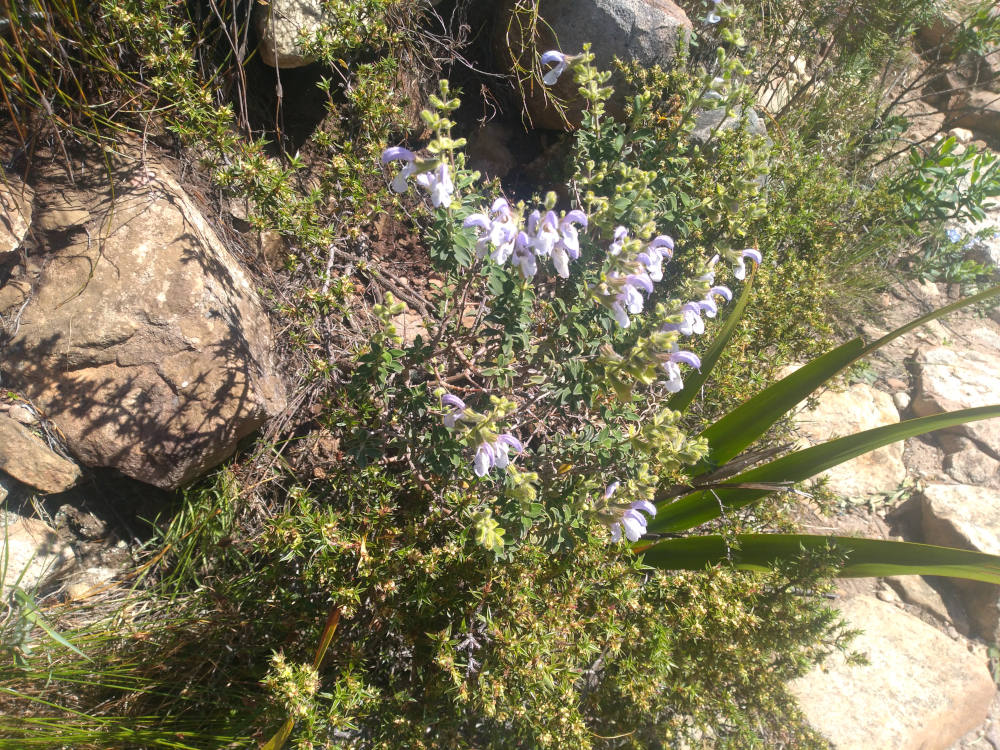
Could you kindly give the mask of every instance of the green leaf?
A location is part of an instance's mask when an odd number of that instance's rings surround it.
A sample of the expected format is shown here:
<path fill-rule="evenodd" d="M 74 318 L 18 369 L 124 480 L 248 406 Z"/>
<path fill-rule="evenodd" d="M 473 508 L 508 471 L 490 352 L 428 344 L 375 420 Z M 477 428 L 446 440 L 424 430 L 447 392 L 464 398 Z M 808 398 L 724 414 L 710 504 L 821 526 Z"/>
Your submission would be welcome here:
<path fill-rule="evenodd" d="M 715 535 L 663 540 L 644 549 L 644 563 L 664 569 L 702 569 L 709 565 L 728 562 L 740 569 L 769 570 L 778 560 L 795 558 L 803 551 L 828 549 L 832 546 L 847 557 L 838 577 L 861 577 L 917 574 L 954 577 L 1000 584 L 1000 556 L 925 544 L 835 536 L 783 534 L 743 534 L 733 537 L 734 545 L 729 547 L 725 538 Z"/>
<path fill-rule="evenodd" d="M 919 326 L 969 305 L 1000 295 L 1000 284 L 975 295 L 958 301 L 927 314 L 908 324 L 865 346 L 860 339 L 854 339 L 821 356 L 769 387 L 716 422 L 700 434 L 710 445 L 710 455 L 691 470 L 696 475 L 716 468 L 733 458 L 768 431 L 774 423 L 816 389 L 854 362 Z"/>
<path fill-rule="evenodd" d="M 937 414 L 868 430 L 795 452 L 764 465 L 739 474 L 709 489 L 698 490 L 675 502 L 659 508 L 656 518 L 649 524 L 650 531 L 683 531 L 718 517 L 724 509 L 728 511 L 744 507 L 774 492 L 773 485 L 802 481 L 826 469 L 893 442 L 935 430 L 994 417 L 1000 417 L 1000 404 Z M 754 485 L 748 488 L 734 485 Z M 759 486 L 769 484 L 773 486 L 764 488 Z"/>
<path fill-rule="evenodd" d="M 701 369 L 687 376 L 683 389 L 671 397 L 667 404 L 670 409 L 681 412 L 685 411 L 711 374 L 719 358 L 731 339 L 742 317 L 750 297 L 752 282 L 758 268 L 754 265 L 753 270 L 746 282 L 736 305 L 730 312 L 724 326 L 720 330 L 709 348 L 701 357 Z"/>

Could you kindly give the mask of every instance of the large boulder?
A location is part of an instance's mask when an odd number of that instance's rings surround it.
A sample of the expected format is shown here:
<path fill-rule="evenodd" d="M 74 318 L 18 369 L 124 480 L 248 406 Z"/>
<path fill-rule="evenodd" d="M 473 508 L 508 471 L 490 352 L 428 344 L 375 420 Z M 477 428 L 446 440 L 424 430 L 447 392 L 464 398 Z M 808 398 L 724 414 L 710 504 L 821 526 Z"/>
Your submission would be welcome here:
<path fill-rule="evenodd" d="M 821 394 L 812 408 L 798 412 L 794 418 L 795 432 L 811 446 L 834 439 L 877 427 L 898 423 L 899 416 L 891 396 L 859 382 L 842 391 L 827 391 Z M 895 442 L 827 470 L 821 475 L 827 479 L 829 489 L 842 496 L 859 497 L 896 491 L 907 474 L 903 462 L 903 443 Z"/>
<path fill-rule="evenodd" d="M 134 478 L 171 490 L 197 477 L 234 452 L 237 442 L 284 406 L 283 388 L 273 373 L 271 328 L 249 279 L 166 168 L 124 168 L 114 173 L 114 189 L 101 161 L 76 167 L 73 184 L 62 174 L 46 173 L 36 185 L 36 210 L 41 244 L 36 253 L 41 270 L 0 363 L 6 387 L 22 392 L 61 432 L 70 451 L 90 467 L 114 467 Z"/>
<path fill-rule="evenodd" d="M 838 750 L 944 750 L 984 720 L 996 690 L 984 659 L 975 658 L 967 649 L 932 626 L 897 607 L 872 597 L 860 596 L 840 603 L 841 615 L 850 627 L 863 630 L 851 646 L 868 657 L 868 666 L 851 665 L 839 654 L 829 658 L 825 664 L 789 685 L 808 721 Z"/>
<path fill-rule="evenodd" d="M 970 129 L 975 132 L 995 137 L 1000 135 L 1000 94 L 992 91 L 982 90 L 971 90 L 952 101 L 950 105 L 949 120 L 950 124 Z"/>
<path fill-rule="evenodd" d="M 610 70 L 615 57 L 650 68 L 656 64 L 667 69 L 694 27 L 683 9 L 670 0 L 541 0 L 537 9 L 544 22 L 535 23 L 528 14 L 515 12 L 516 0 L 509 0 L 502 5 L 495 45 L 502 58 L 517 63 L 522 69 L 531 70 L 538 55 L 555 48 L 569 55 L 580 53 L 584 43 L 590 42 L 596 65 L 601 69 Z M 558 129 L 578 125 L 583 104 L 571 75 L 566 73 L 546 92 L 536 82 L 524 81 L 525 107 L 535 127 Z M 608 106 L 613 113 L 622 111 L 625 92 L 618 90 Z M 567 124 L 547 93 L 567 102 Z"/>
<path fill-rule="evenodd" d="M 923 490 L 920 497 L 924 540 L 930 544 L 961 548 L 996 555 L 1000 554 L 1000 491 L 991 488 L 963 485 L 931 484 Z M 954 584 L 959 592 L 976 632 L 987 640 L 993 642 L 1000 639 L 1000 586 L 976 581 L 956 580 Z"/>
<path fill-rule="evenodd" d="M 258 51 L 261 61 L 270 66 L 282 69 L 301 67 L 312 63 L 313 59 L 306 54 L 302 39 L 315 36 L 324 23 L 324 14 L 321 0 L 271 0 L 264 4 L 256 4 L 256 9 L 258 40 Z"/>
<path fill-rule="evenodd" d="M 946 411 L 993 405 L 997 402 L 1000 391 L 1000 338 L 986 330 L 969 331 L 968 340 L 979 343 L 975 348 L 953 348 L 942 346 L 925 348 L 918 351 L 916 359 L 917 393 L 912 402 L 912 410 L 919 417 Z M 1000 419 L 987 419 L 952 428 L 949 432 L 967 437 L 995 456 L 1000 456 Z"/>

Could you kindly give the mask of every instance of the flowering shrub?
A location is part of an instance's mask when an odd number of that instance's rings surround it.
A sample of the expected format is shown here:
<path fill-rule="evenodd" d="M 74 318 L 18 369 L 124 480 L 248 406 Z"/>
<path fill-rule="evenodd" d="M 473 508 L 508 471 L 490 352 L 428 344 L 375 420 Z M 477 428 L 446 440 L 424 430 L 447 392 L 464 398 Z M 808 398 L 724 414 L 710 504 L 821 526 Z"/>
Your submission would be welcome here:
<path fill-rule="evenodd" d="M 428 431 L 427 449 L 408 451 L 399 443 L 384 448 L 389 456 L 405 453 L 413 468 L 440 492 L 469 472 L 481 481 L 472 491 L 481 499 L 474 523 L 505 531 L 508 545 L 544 529 L 549 539 L 566 541 L 568 529 L 606 529 L 612 539 L 638 540 L 657 485 L 704 456 L 704 442 L 688 438 L 678 425 L 680 414 L 666 407 L 666 398 L 684 388 L 684 369 L 698 370 L 702 360 L 685 340 L 705 332 L 705 322 L 734 297 L 729 287 L 715 282 L 722 254 L 697 262 L 694 278 L 663 280 L 677 249 L 668 228 L 649 217 L 630 226 L 612 224 L 614 208 L 594 193 L 563 208 L 554 192 L 534 204 L 478 191 L 477 175 L 465 169 L 460 140 L 451 139 L 448 113 L 459 105 L 443 82 L 435 111 L 423 115 L 435 132 L 425 159 L 402 147 L 386 148 L 381 162 L 404 164 L 391 180 L 392 190 L 403 193 L 411 179 L 428 194 L 434 213 L 431 229 L 432 255 L 448 277 L 440 298 L 441 320 L 425 322 L 428 332 L 403 349 L 398 338 L 372 359 L 394 358 L 399 365 L 386 384 L 387 411 Z M 541 56 L 545 64 L 555 63 L 546 80 L 572 69 L 591 103 L 583 128 L 596 134 L 601 126 L 605 75 L 593 69 L 589 51 L 572 57 L 553 52 Z M 723 253 L 737 280 L 745 278 L 747 259 L 759 264 L 762 255 L 753 248 Z M 500 549 L 497 530 L 481 535 L 488 547 Z M 426 418 L 436 412 L 443 432 Z M 359 371 L 367 384 L 370 372 Z"/>

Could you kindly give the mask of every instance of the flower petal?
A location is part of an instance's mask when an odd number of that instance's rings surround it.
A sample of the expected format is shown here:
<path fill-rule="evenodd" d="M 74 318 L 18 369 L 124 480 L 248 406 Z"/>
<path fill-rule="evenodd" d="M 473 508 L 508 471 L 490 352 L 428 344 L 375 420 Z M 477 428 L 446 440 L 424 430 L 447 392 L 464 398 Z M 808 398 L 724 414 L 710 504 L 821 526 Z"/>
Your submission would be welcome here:
<path fill-rule="evenodd" d="M 466 406 L 465 402 L 453 394 L 446 393 L 441 396 L 441 406 L 451 406 L 455 408 L 464 410 Z"/>
<path fill-rule="evenodd" d="M 477 449 L 474 460 L 474 470 L 476 475 L 480 477 L 485 476 L 494 465 L 495 461 L 492 448 L 486 443 L 482 443 Z"/>
<path fill-rule="evenodd" d="M 384 150 L 381 156 L 381 160 L 383 164 L 387 164 L 391 161 L 398 160 L 415 161 L 416 157 L 415 153 L 408 149 L 401 147 L 391 147 Z"/>
<path fill-rule="evenodd" d="M 672 362 L 682 363 L 686 364 L 695 369 L 700 369 L 701 365 L 700 358 L 692 352 L 684 350 L 678 350 L 669 355 Z"/>
<path fill-rule="evenodd" d="M 636 500 L 631 505 L 631 509 L 640 510 L 647 513 L 652 517 L 655 517 L 657 510 L 655 506 L 649 500 Z"/>
<path fill-rule="evenodd" d="M 509 433 L 504 433 L 498 437 L 497 442 L 505 445 L 513 449 L 518 454 L 522 453 L 524 449 L 522 443 L 515 437 Z"/>

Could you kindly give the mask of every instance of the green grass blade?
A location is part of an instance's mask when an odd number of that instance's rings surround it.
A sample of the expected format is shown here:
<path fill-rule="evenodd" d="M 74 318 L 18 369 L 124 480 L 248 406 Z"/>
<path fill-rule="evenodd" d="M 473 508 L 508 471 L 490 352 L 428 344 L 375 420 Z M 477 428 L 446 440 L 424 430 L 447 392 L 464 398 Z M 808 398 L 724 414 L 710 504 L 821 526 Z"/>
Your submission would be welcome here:
<path fill-rule="evenodd" d="M 687 376 L 682 390 L 672 396 L 668 402 L 668 408 L 684 412 L 694 399 L 700 389 L 710 376 L 718 360 L 730 341 L 743 315 L 751 294 L 752 283 L 756 272 L 756 264 L 754 268 L 746 282 L 736 305 L 730 312 L 724 325 L 720 330 L 709 348 L 701 357 L 701 369 Z"/>
<path fill-rule="evenodd" d="M 857 359 L 865 349 L 862 339 L 853 339 L 816 359 L 765 389 L 704 430 L 700 436 L 708 441 L 710 448 L 709 457 L 695 466 L 691 471 L 696 475 L 718 467 L 733 458 L 766 433 L 774 423 L 820 386 Z"/>
<path fill-rule="evenodd" d="M 730 561 L 737 569 L 768 570 L 779 560 L 796 558 L 803 550 L 821 550 L 834 547 L 847 557 L 838 577 L 860 577 L 916 574 L 953 577 L 1000 584 L 1000 556 L 925 544 L 835 536 L 784 534 L 745 534 L 735 536 L 735 546 L 729 547 L 724 537 L 713 535 L 664 540 L 645 549 L 644 560 L 647 564 L 664 569 L 702 569 L 707 566 Z"/>
<path fill-rule="evenodd" d="M 658 509 L 657 515 L 649 525 L 649 531 L 683 531 L 718 517 L 723 507 L 728 511 L 741 508 L 770 494 L 772 489 L 743 488 L 726 485 L 797 482 L 809 478 L 826 469 L 893 442 L 935 430 L 1000 416 L 1000 404 L 937 414 L 868 430 L 795 452 L 776 460 L 737 475 L 721 485 L 710 490 L 698 490 L 675 502 Z"/>
<path fill-rule="evenodd" d="M 774 423 L 815 390 L 851 364 L 917 327 L 962 308 L 1000 295 L 1000 284 L 980 293 L 953 303 L 925 315 L 866 346 L 860 339 L 854 339 L 821 356 L 769 387 L 737 408 L 702 432 L 701 436 L 708 440 L 710 451 L 709 457 L 695 466 L 692 471 L 696 475 L 713 469 L 732 459 L 767 432 Z"/>
<path fill-rule="evenodd" d="M 14 597 L 21 609 L 20 615 L 24 620 L 41 629 L 54 641 L 72 651 L 86 660 L 91 661 L 89 657 L 49 625 L 41 615 L 34 600 L 29 594 L 19 587 L 15 587 L 13 591 Z"/>

